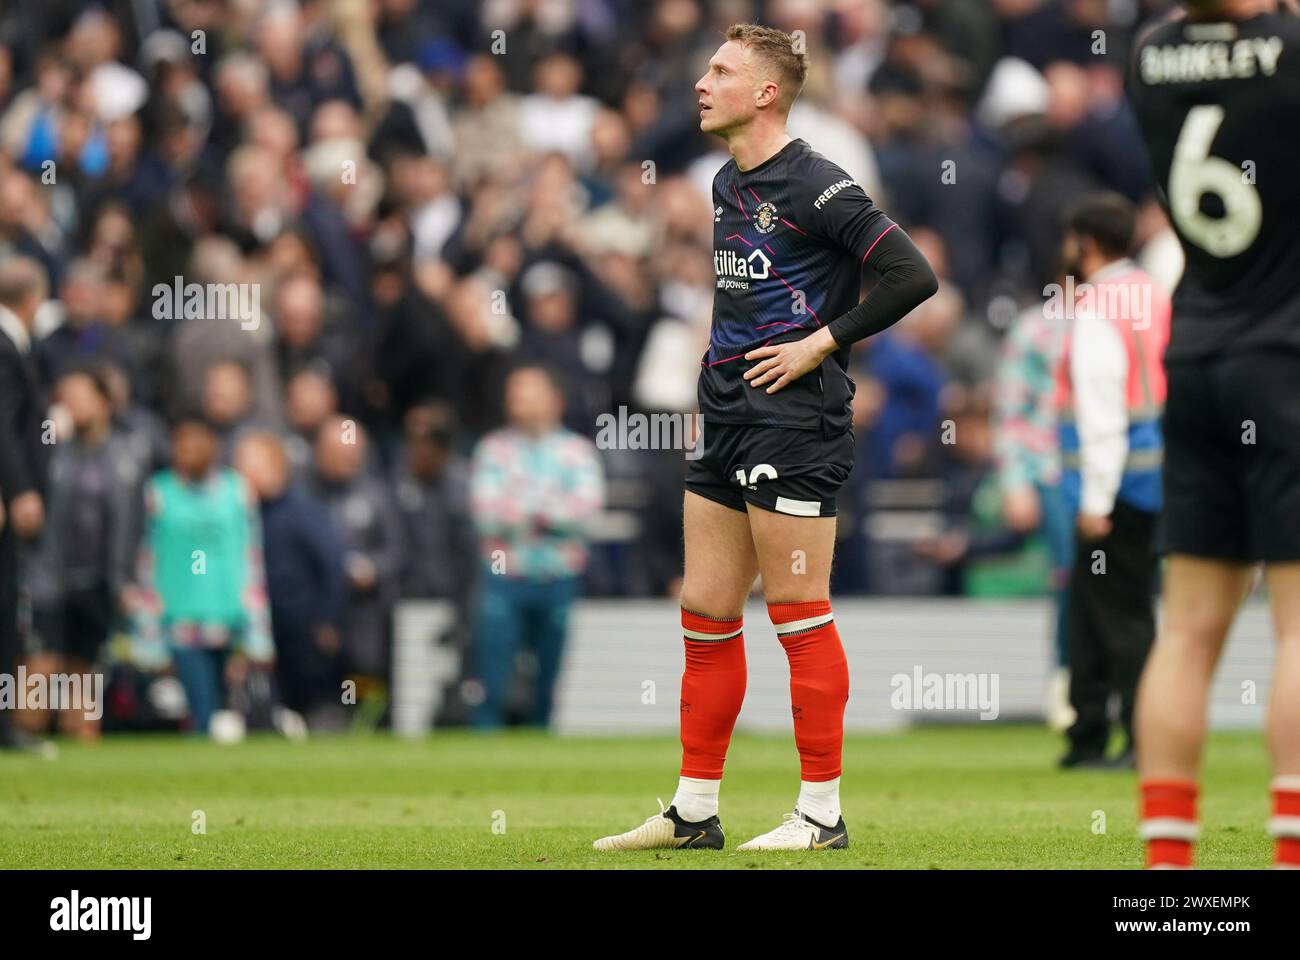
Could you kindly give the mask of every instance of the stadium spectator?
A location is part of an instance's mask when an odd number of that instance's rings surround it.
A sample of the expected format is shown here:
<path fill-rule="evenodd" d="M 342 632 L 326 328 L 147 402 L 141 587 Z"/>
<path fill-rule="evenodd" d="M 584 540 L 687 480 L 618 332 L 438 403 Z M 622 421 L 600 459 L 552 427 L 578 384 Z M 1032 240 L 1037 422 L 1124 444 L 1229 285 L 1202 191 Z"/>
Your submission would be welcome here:
<path fill-rule="evenodd" d="M 525 96 L 520 103 L 519 116 L 520 136 L 526 148 L 541 153 L 560 151 L 576 164 L 586 163 L 591 158 L 586 148 L 590 141 L 598 106 L 596 99 L 580 94 L 583 80 L 581 65 L 570 56 L 557 51 L 542 58 L 534 68 L 534 93 Z"/>
<path fill-rule="evenodd" d="M 38 308 L 46 296 L 45 278 L 38 262 L 21 256 L 0 261 L 0 514 L 0 628 L 0 673 L 13 675 L 20 652 L 19 611 L 20 544 L 33 541 L 41 532 L 45 521 L 44 488 L 48 446 L 42 443 L 44 401 L 30 357 L 32 333 Z M 14 726 L 11 711 L 0 710 L 0 749 L 42 749 L 42 745 Z"/>
<path fill-rule="evenodd" d="M 1069 586 L 1068 617 L 1071 664 L 1070 699 L 1077 718 L 1068 731 L 1069 750 L 1061 760 L 1061 767 L 1134 766 L 1133 712 L 1138 681 L 1155 636 L 1154 597 L 1156 582 L 1153 532 L 1162 504 L 1160 461 L 1163 446 L 1159 419 L 1166 393 L 1163 355 L 1169 338 L 1170 300 L 1130 258 L 1137 210 L 1123 196 L 1111 193 L 1091 196 L 1068 212 L 1063 249 L 1065 274 L 1081 283 L 1063 291 L 1078 298 L 1063 304 L 1071 317 L 1056 382 L 1065 494 L 1077 528 L 1076 547 Z M 1104 757 L 1110 737 L 1109 702 L 1113 694 L 1119 698 L 1119 724 L 1127 742 L 1115 758 Z"/>
<path fill-rule="evenodd" d="M 344 725 L 342 690 L 342 638 L 347 618 L 347 585 L 344 572 L 344 550 L 328 514 L 317 500 L 293 481 L 282 442 L 271 432 L 257 431 L 246 434 L 235 447 L 235 465 L 259 499 L 268 596 L 275 649 L 275 670 L 281 702 L 304 718 L 309 729 L 339 729 Z"/>
<path fill-rule="evenodd" d="M 127 592 L 127 606 L 135 619 L 136 659 L 147 666 L 164 667 L 170 662 L 185 691 L 194 733 L 207 733 L 213 713 L 224 708 L 229 690 L 244 685 L 251 665 L 264 670 L 274 655 L 265 588 L 260 525 L 255 498 L 240 475 L 220 465 L 218 439 L 202 419 L 181 420 L 172 432 L 172 468 L 156 475 L 146 484 L 145 504 L 146 520 L 134 584 Z"/>
<path fill-rule="evenodd" d="M 323 102 L 339 98 L 360 106 L 360 96 L 349 57 L 335 38 L 329 34 L 309 29 L 296 5 L 283 3 L 268 4 L 263 14 L 257 19 L 253 35 L 258 53 L 268 69 L 270 97 L 289 110 L 300 129 L 305 130 L 313 109 Z"/>
<path fill-rule="evenodd" d="M 943 576 L 940 593 L 958 597 L 969 592 L 968 574 L 973 563 L 978 559 L 1014 553 L 1023 545 L 1024 532 L 1006 529 L 999 516 L 987 517 L 977 508 L 977 500 L 993 478 L 993 448 L 990 420 L 990 398 L 981 391 L 972 393 L 958 387 L 945 412 L 945 428 L 951 431 L 942 446 L 941 478 L 943 487 L 942 504 L 943 527 L 936 537 L 916 543 L 916 551 L 931 559 L 941 568 Z"/>
<path fill-rule="evenodd" d="M 34 357 L 48 389 L 69 366 L 91 362 L 112 362 L 121 367 L 134 379 L 138 379 L 123 330 L 109 323 L 106 314 L 109 281 L 102 268 L 87 259 L 80 259 L 70 264 L 63 277 L 59 298 L 64 308 L 62 322 L 43 336 L 34 348 Z"/>
<path fill-rule="evenodd" d="M 527 647 L 536 655 L 536 675 L 527 716 L 528 724 L 544 727 L 550 723 L 556 681 L 563 655 L 570 608 L 579 591 L 587 558 L 588 524 L 603 504 L 604 492 L 602 469 L 592 442 L 562 427 L 565 391 L 552 372 L 540 366 L 523 366 L 510 373 L 505 390 L 508 426 L 485 437 L 475 450 L 471 478 L 472 511 L 480 534 L 483 575 L 475 638 L 476 671 L 485 695 L 474 715 L 474 723 L 481 727 L 499 726 L 506 720 L 507 698 L 517 654 Z"/>
<path fill-rule="evenodd" d="M 308 366 L 329 373 L 344 409 L 355 409 L 358 379 L 356 366 L 361 360 L 355 326 L 340 316 L 332 321 L 327 317 L 327 302 L 318 279 L 309 273 L 300 272 L 282 279 L 276 291 L 273 317 L 276 336 L 275 352 L 280 380 L 284 382 Z"/>
<path fill-rule="evenodd" d="M 1073 522 L 1060 487 L 1060 465 L 1055 398 L 1055 378 L 1066 330 L 1064 317 L 1058 317 L 1039 304 L 1021 312 L 1008 331 L 996 380 L 994 438 L 1004 520 L 1010 529 L 1026 534 L 1040 528 L 1046 536 L 1050 555 L 1055 614 L 1052 632 L 1055 670 L 1048 693 L 1048 720 L 1053 729 L 1064 731 L 1075 721 L 1069 702 L 1069 657 L 1067 615 L 1067 586 L 1073 551 Z"/>
<path fill-rule="evenodd" d="M 315 439 L 315 469 L 309 487 L 325 508 L 344 547 L 344 566 L 348 589 L 348 613 L 343 635 L 344 668 L 356 687 L 357 726 L 374 726 L 386 713 L 391 656 L 390 619 L 392 605 L 399 593 L 405 546 L 405 539 L 397 504 L 386 479 L 367 468 L 369 446 L 366 431 L 352 419 L 334 415 L 321 424 Z"/>
<path fill-rule="evenodd" d="M 311 474 L 316 437 L 322 424 L 330 417 L 338 412 L 338 396 L 328 372 L 309 367 L 301 370 L 289 380 L 286 386 L 285 409 L 287 429 L 284 439 L 285 451 L 295 476 L 304 477 Z"/>
<path fill-rule="evenodd" d="M 170 461 L 169 436 L 165 421 L 156 410 L 134 399 L 131 382 L 121 368 L 109 363 L 99 368 L 108 387 L 113 406 L 113 428 L 124 435 L 142 469 L 142 475 L 147 476 L 165 468 Z"/>
<path fill-rule="evenodd" d="M 453 113 L 452 124 L 456 149 L 452 161 L 454 182 L 463 190 L 484 178 L 494 179 L 515 169 L 524 151 L 520 134 L 518 97 L 509 90 L 497 57 L 479 53 L 469 59 L 463 77 L 463 104 Z"/>
<path fill-rule="evenodd" d="M 871 425 L 867 452 L 872 475 L 881 478 L 915 477 L 934 474 L 937 461 L 941 392 L 948 379 L 942 360 L 943 351 L 957 318 L 949 311 L 949 303 L 937 294 L 884 335 L 871 340 L 866 350 L 868 376 L 883 385 L 886 401 Z"/>
<path fill-rule="evenodd" d="M 252 390 L 247 370 L 236 361 L 223 361 L 210 365 L 204 373 L 202 405 L 202 414 L 218 440 L 221 464 L 228 466 L 232 465 L 234 452 L 239 442 L 246 433 L 259 427 L 254 408 Z"/>
<path fill-rule="evenodd" d="M 241 320 L 230 311 L 223 317 L 183 315 L 173 303 L 171 316 L 158 316 L 166 305 L 165 298 L 155 297 L 153 314 L 165 322 L 170 334 L 164 365 L 167 373 L 166 413 L 172 420 L 201 410 L 204 372 L 214 363 L 230 360 L 240 363 L 250 374 L 257 413 L 262 419 L 273 422 L 279 417 L 282 387 L 275 364 L 271 326 L 262 315 L 254 329 L 245 329 Z M 185 283 L 225 285 L 251 282 L 252 268 L 231 238 L 213 233 L 196 243 L 183 277 Z M 171 276 L 161 280 L 166 287 L 174 284 Z"/>
<path fill-rule="evenodd" d="M 582 332 L 578 326 L 577 282 L 565 268 L 554 262 L 539 262 L 528 269 L 520 280 L 527 322 L 519 346 L 520 355 L 551 367 L 562 377 L 569 390 L 565 403 L 566 425 L 576 430 L 587 430 L 594 421 L 597 408 L 591 403 L 592 376 L 583 357 Z"/>
<path fill-rule="evenodd" d="M 476 578 L 477 541 L 469 506 L 469 471 L 467 462 L 453 450 L 454 422 L 452 411 L 444 404 L 429 404 L 412 407 L 405 418 L 405 458 L 397 472 L 397 498 L 409 543 L 402 579 L 403 597 L 446 598 L 454 602 L 463 621 L 468 616 L 468 605 Z"/>
<path fill-rule="evenodd" d="M 50 462 L 46 523 L 30 578 L 34 619 L 42 645 L 41 654 L 29 660 L 29 671 L 47 675 L 64 672 L 86 675 L 100 662 L 101 651 L 121 616 L 124 593 L 133 579 L 144 466 L 123 434 L 112 429 L 112 407 L 108 382 L 93 366 L 67 370 L 57 382 L 54 397 L 66 419 Z M 59 727 L 62 732 L 92 737 L 98 733 L 98 722 L 79 709 L 60 710 Z"/>
<path fill-rule="evenodd" d="M 407 260 L 410 252 L 405 228 L 392 220 L 377 231 L 372 241 L 372 295 L 379 313 L 374 357 L 363 386 L 364 399 L 377 424 L 390 435 L 400 429 L 403 413 L 428 397 L 448 401 L 457 396 L 463 374 L 455 348 L 456 336 L 441 302 L 429 296 L 413 278 Z"/>

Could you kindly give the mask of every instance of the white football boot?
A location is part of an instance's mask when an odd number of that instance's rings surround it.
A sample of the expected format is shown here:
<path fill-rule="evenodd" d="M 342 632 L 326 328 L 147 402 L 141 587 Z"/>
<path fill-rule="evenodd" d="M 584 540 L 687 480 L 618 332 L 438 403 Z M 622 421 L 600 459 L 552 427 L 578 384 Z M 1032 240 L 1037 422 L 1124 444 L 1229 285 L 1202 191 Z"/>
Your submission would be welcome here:
<path fill-rule="evenodd" d="M 834 827 L 826 827 L 805 816 L 796 808 L 794 812 L 785 814 L 781 825 L 769 832 L 754 838 L 738 847 L 739 851 L 843 849 L 848 847 L 847 831 L 842 816 Z"/>
<path fill-rule="evenodd" d="M 650 817 L 640 826 L 621 834 L 604 837 L 593 842 L 593 849 L 604 851 L 624 851 L 658 849 L 723 849 L 724 835 L 717 815 L 696 823 L 685 821 L 677 813 L 675 806 L 665 809 L 659 799 L 660 813 Z"/>

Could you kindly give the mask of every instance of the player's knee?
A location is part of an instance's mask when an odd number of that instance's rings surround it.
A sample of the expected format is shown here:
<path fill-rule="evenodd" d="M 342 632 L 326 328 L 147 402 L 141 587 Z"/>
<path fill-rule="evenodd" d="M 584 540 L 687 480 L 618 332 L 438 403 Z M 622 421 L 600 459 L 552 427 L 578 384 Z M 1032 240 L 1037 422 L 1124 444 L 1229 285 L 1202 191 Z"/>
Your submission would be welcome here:
<path fill-rule="evenodd" d="M 701 598 L 698 603 L 693 601 L 683 594 L 680 605 L 682 609 L 704 617 L 716 620 L 729 620 L 743 618 L 743 604 L 732 607 L 715 602 L 711 603 Z"/>
<path fill-rule="evenodd" d="M 697 585 L 687 580 L 683 585 L 679 595 L 679 602 L 683 610 L 691 611 L 701 616 L 718 619 L 738 618 L 742 616 L 748 591 L 735 591 L 719 590 L 707 584 Z"/>
<path fill-rule="evenodd" d="M 1183 617 L 1165 624 L 1158 638 L 1159 642 L 1189 658 L 1214 660 L 1218 654 L 1226 638 L 1231 623 L 1216 616 L 1208 617 Z"/>

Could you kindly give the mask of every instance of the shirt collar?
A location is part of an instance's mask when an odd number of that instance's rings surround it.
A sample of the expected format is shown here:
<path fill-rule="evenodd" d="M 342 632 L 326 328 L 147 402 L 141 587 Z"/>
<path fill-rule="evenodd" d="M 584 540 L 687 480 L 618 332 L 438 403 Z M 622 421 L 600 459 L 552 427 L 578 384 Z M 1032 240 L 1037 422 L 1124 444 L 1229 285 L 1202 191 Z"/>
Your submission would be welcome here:
<path fill-rule="evenodd" d="M 31 338 L 29 333 L 15 313 L 0 304 L 0 331 L 7 335 L 21 354 L 28 354 L 31 344 Z"/>

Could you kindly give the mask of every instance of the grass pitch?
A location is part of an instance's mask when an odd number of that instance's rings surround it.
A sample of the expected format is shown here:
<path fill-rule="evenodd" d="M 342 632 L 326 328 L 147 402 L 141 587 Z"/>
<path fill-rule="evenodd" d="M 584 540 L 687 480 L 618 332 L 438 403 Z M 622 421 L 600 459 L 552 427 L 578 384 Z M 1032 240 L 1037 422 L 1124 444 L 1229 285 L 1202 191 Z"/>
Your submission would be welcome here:
<path fill-rule="evenodd" d="M 656 795 L 668 801 L 675 786 L 680 748 L 671 738 L 567 738 L 533 734 L 442 733 L 414 743 L 381 736 L 321 738 L 297 745 L 264 735 L 232 747 L 177 737 L 120 737 L 92 745 L 63 742 L 58 761 L 0 754 L 0 868 L 780 868 L 1126 868 L 1140 865 L 1141 847 L 1136 835 L 1135 774 L 1110 772 L 1062 773 L 1053 769 L 1061 739 L 1037 727 L 980 726 L 849 737 L 845 744 L 844 811 L 852 845 L 848 850 L 773 854 L 735 853 L 734 846 L 776 825 L 795 800 L 799 763 L 790 737 L 736 736 L 729 755 L 720 811 L 729 849 L 601 854 L 590 849 L 593 838 L 631 828 L 656 810 Z M 1203 779 L 1201 867 L 1256 868 L 1269 864 L 1267 759 L 1259 734 L 1222 733 L 1212 736 Z"/>

